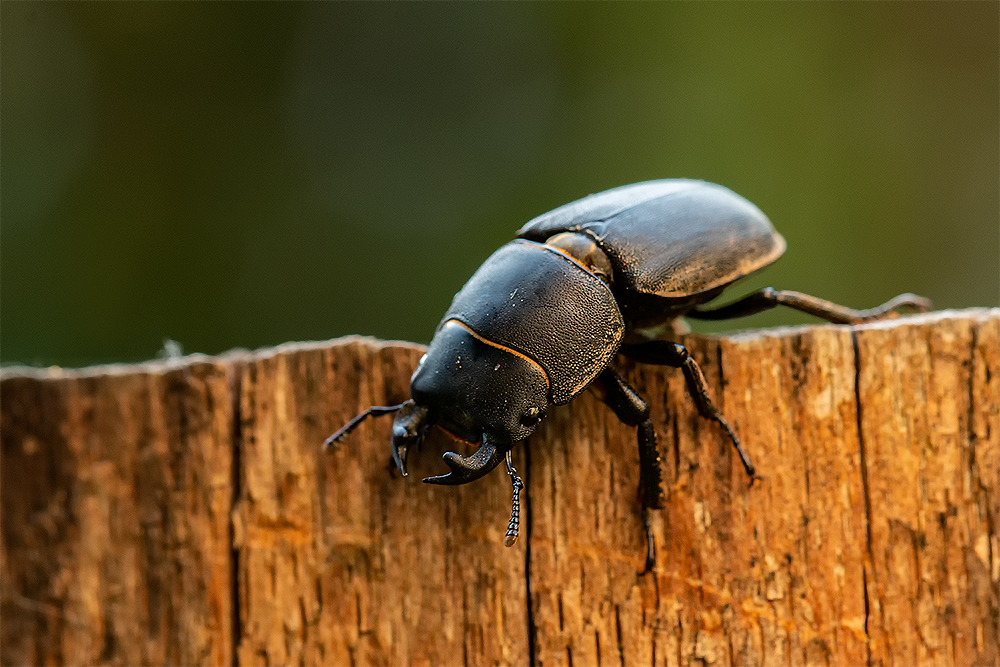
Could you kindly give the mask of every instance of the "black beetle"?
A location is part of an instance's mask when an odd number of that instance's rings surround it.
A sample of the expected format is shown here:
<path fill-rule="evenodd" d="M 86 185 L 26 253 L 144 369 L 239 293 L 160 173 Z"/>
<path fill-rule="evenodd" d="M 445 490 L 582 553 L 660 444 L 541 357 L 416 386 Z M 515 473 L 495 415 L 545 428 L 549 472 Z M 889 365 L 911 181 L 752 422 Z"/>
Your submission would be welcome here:
<path fill-rule="evenodd" d="M 566 404 L 594 382 L 602 399 L 626 425 L 637 427 L 640 464 L 640 493 L 644 510 L 664 506 L 659 460 L 649 406 L 612 366 L 616 354 L 682 369 L 690 392 L 701 415 L 718 423 L 730 438 L 752 483 L 758 475 L 730 425 L 709 398 L 701 370 L 684 346 L 660 338 L 672 332 L 681 315 L 707 321 L 740 317 L 784 305 L 836 323 L 854 323 L 878 319 L 903 308 L 926 312 L 931 302 L 908 293 L 870 310 L 853 310 L 802 293 L 766 288 L 720 308 L 702 309 L 733 282 L 775 261 L 785 250 L 785 241 L 758 207 L 723 186 L 697 180 L 673 179 L 636 183 L 594 194 L 539 216 L 520 228 L 517 239 L 495 251 L 456 295 L 410 381 L 411 399 L 392 407 L 371 406 L 326 440 L 329 447 L 369 416 L 396 412 L 390 451 L 404 477 L 408 452 L 434 423 L 461 440 L 480 445 L 471 457 L 448 452 L 443 457 L 451 472 L 422 481 L 450 485 L 469 483 L 487 474 L 505 459 L 514 487 L 514 504 L 505 544 L 510 547 L 517 537 L 521 481 L 511 463 L 510 449 L 533 432 L 551 405 Z M 652 560 L 651 541 L 646 567 Z"/>

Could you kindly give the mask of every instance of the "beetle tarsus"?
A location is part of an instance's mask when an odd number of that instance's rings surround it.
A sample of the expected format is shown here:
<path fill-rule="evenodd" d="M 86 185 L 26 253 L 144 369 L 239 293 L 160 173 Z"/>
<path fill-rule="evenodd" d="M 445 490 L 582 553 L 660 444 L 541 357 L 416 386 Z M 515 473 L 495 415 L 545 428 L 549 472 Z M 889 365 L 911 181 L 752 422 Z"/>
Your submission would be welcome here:
<path fill-rule="evenodd" d="M 784 306 L 807 313 L 836 324 L 856 324 L 874 321 L 898 315 L 900 311 L 927 312 L 932 308 L 931 300 L 909 293 L 901 294 L 881 305 L 870 309 L 851 309 L 820 298 L 799 292 L 787 290 L 777 290 L 767 287 L 731 303 L 712 309 L 694 309 L 686 313 L 688 317 L 704 320 L 722 320 L 750 316 L 779 306 Z"/>
<path fill-rule="evenodd" d="M 642 506 L 642 519 L 644 526 L 647 547 L 646 556 L 644 567 L 638 576 L 643 576 L 656 570 L 656 547 L 649 514 L 649 507 Z"/>
<path fill-rule="evenodd" d="M 508 449 L 505 459 L 508 475 L 510 476 L 513 488 L 512 499 L 512 508 L 511 515 L 504 541 L 505 547 L 512 547 L 515 543 L 519 534 L 520 492 L 523 487 L 523 483 L 521 479 L 513 465 L 511 451 Z"/>

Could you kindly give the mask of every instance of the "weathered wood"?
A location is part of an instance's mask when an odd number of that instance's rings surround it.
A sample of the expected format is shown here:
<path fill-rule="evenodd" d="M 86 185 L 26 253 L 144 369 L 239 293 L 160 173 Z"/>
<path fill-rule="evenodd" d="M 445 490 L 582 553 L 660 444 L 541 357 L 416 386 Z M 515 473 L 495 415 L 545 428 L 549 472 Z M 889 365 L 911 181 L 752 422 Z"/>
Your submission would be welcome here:
<path fill-rule="evenodd" d="M 232 581 L 229 513 L 232 505 L 233 365 L 212 360 L 78 371 L 5 371 L 0 389 L 0 445 L 2 452 L 0 571 L 2 578 L 2 663 L 7 664 L 226 664 L 232 657 Z"/>
<path fill-rule="evenodd" d="M 240 500 L 234 513 L 239 554 L 239 592 L 243 630 L 239 648 L 240 664 L 317 664 L 450 665 L 525 664 L 529 663 L 524 553 L 502 547 L 509 488 L 503 475 L 457 489 L 420 484 L 419 480 L 441 464 L 427 451 L 415 454 L 410 478 L 402 481 L 387 454 L 391 418 L 366 423 L 336 452 L 324 455 L 319 444 L 365 405 L 398 403 L 408 395 L 408 380 L 423 350 L 415 345 L 381 346 L 365 339 L 338 346 L 296 347 L 250 361 L 243 372 Z M 437 436 L 425 444 L 425 451 L 447 445 Z"/>
<path fill-rule="evenodd" d="M 444 469 L 438 453 L 457 444 L 438 433 L 411 455 L 411 477 L 400 479 L 387 453 L 391 419 L 368 420 L 333 453 L 321 452 L 322 439 L 366 406 L 401 401 L 422 347 L 357 339 L 293 346 L 224 359 L 78 372 L 5 370 L 0 384 L 2 663 L 346 664 L 636 664 L 1000 665 L 1000 540 L 1000 310 L 968 310 L 855 327 L 800 327 L 685 340 L 704 370 L 718 402 L 766 479 L 751 488 L 723 433 L 698 416 L 677 370 L 626 365 L 625 373 L 652 405 L 665 473 L 667 509 L 651 513 L 658 554 L 656 573 L 640 575 L 645 549 L 637 496 L 638 460 L 634 435 L 589 393 L 554 412 L 514 458 L 526 482 L 521 541 L 510 550 L 502 546 L 510 498 L 509 480 L 501 471 L 461 488 L 424 486 L 418 479 Z"/>

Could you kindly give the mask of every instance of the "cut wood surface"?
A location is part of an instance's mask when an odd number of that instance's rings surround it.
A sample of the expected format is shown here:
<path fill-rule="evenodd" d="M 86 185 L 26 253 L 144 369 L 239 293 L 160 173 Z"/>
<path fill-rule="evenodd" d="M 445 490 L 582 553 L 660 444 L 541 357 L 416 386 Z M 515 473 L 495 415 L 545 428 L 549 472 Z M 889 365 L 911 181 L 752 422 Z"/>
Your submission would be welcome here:
<path fill-rule="evenodd" d="M 752 486 L 719 427 L 699 417 L 677 370 L 625 363 L 623 372 L 652 406 L 664 472 L 667 508 L 651 513 L 657 552 L 655 572 L 641 574 L 646 545 L 637 497 L 638 461 L 635 434 L 589 393 L 551 412 L 539 431 L 513 452 L 524 482 L 521 540 L 511 549 L 502 547 L 512 489 L 501 470 L 467 486 L 441 487 L 420 484 L 421 477 L 446 471 L 440 452 L 466 449 L 437 430 L 410 459 L 411 475 L 403 480 L 393 468 L 388 447 L 392 418 L 367 420 L 333 452 L 323 453 L 323 439 L 364 408 L 401 402 L 423 347 L 361 338 L 281 346 L 272 350 L 80 370 L 4 368 L 0 382 L 0 574 L 2 578 L 1 657 L 3 664 L 650 665 L 1000 665 L 1000 540 L 1000 308 L 935 313 L 870 325 L 797 327 L 684 339 L 705 372 L 715 402 L 732 422 L 764 480 Z"/>

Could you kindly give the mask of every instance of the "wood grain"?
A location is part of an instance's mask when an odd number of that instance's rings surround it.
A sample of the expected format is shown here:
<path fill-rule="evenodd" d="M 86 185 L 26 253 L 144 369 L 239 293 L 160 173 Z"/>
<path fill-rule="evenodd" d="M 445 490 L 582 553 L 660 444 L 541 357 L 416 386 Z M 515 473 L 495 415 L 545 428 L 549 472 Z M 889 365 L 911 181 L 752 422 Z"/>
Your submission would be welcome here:
<path fill-rule="evenodd" d="M 463 447 L 437 431 L 410 458 L 411 476 L 400 478 L 389 457 L 390 418 L 368 420 L 333 452 L 322 452 L 323 438 L 369 405 L 403 401 L 422 347 L 357 338 L 176 362 L 80 371 L 5 369 L 0 380 L 2 660 L 3 664 L 646 665 L 1000 665 L 1000 541 L 1000 309 L 937 313 L 872 325 L 800 327 L 683 339 L 704 370 L 715 401 L 731 421 L 765 480 L 751 487 L 730 445 L 716 426 L 698 416 L 677 370 L 623 363 L 622 370 L 653 408 L 666 486 L 667 508 L 651 513 L 658 556 L 655 572 L 640 574 L 646 550 L 637 493 L 638 463 L 635 435 L 590 393 L 552 412 L 538 432 L 514 452 L 525 483 L 521 539 L 511 550 L 503 547 L 510 497 L 509 479 L 501 471 L 463 487 L 434 487 L 418 480 L 444 470 L 440 452 Z"/>
<path fill-rule="evenodd" d="M 1 635 L 3 664 L 226 664 L 232 662 L 232 585 L 229 513 L 232 505 L 233 365 L 217 361 L 192 361 L 182 365 L 152 364 L 121 368 L 103 367 L 84 371 L 5 371 L 0 389 L 0 446 L 2 450 L 0 573 L 3 582 Z"/>

